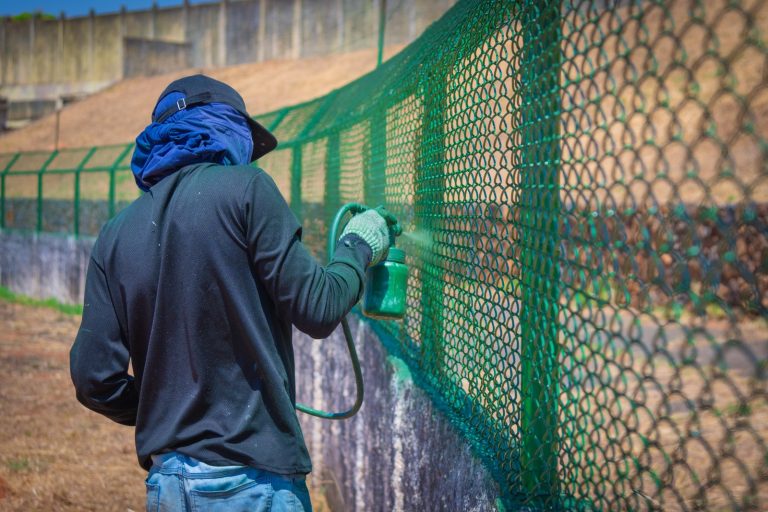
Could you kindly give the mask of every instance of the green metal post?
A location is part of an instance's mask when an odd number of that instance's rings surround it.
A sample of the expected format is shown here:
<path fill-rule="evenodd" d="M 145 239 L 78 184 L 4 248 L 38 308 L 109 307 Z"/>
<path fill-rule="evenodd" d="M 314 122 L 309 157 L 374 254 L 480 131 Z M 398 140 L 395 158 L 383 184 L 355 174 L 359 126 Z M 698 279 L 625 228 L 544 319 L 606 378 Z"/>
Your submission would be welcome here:
<path fill-rule="evenodd" d="M 300 143 L 305 139 L 311 136 L 313 131 L 317 125 L 324 117 L 330 108 L 334 105 L 335 99 L 339 93 L 339 89 L 333 91 L 323 98 L 313 114 L 308 120 L 297 137 L 296 139 Z"/>
<path fill-rule="evenodd" d="M 301 224 L 303 219 L 302 216 L 302 192 L 301 188 L 302 174 L 302 145 L 297 143 L 292 147 L 291 177 L 290 188 L 290 204 L 291 208 Z"/>
<path fill-rule="evenodd" d="M 364 199 L 365 204 L 373 207 L 384 204 L 386 200 L 385 193 L 387 157 L 386 151 L 387 147 L 387 137 L 386 108 L 381 107 L 374 112 L 371 118 L 369 145 L 365 172 L 363 177 Z"/>
<path fill-rule="evenodd" d="M 73 223 L 74 236 L 79 238 L 80 230 L 80 221 L 79 217 L 80 207 L 80 181 L 81 173 L 85 166 L 96 151 L 98 147 L 92 147 L 83 158 L 75 170 L 74 185 Z"/>
<path fill-rule="evenodd" d="M 523 294 L 521 316 L 521 377 L 522 399 L 520 441 L 521 482 L 526 501 L 536 508 L 556 507 L 559 493 L 558 472 L 558 412 L 559 378 L 558 364 L 559 278 L 559 218 L 560 113 L 559 81 L 561 60 L 559 0 L 525 0 L 523 10 L 523 62 L 520 70 L 522 82 L 521 99 L 521 190 L 518 208 L 521 214 L 518 244 L 522 245 L 520 271 Z"/>
<path fill-rule="evenodd" d="M 108 217 L 111 219 L 116 214 L 116 171 L 122 161 L 125 157 L 133 148 L 133 144 L 128 144 L 119 155 L 109 169 L 109 186 L 108 209 Z"/>
<path fill-rule="evenodd" d="M 42 231 L 43 215 L 43 176 L 47 168 L 54 159 L 55 159 L 59 152 L 58 150 L 54 150 L 48 158 L 43 164 L 38 172 L 37 195 L 37 213 L 36 232 L 40 233 Z"/>
<path fill-rule="evenodd" d="M 271 124 L 267 127 L 269 131 L 273 131 L 277 128 L 287 115 L 291 109 L 286 107 L 279 112 Z"/>
<path fill-rule="evenodd" d="M 444 361 L 444 294 L 445 272 L 440 264 L 437 243 L 440 238 L 442 218 L 445 212 L 445 178 L 444 171 L 445 159 L 444 136 L 446 101 L 446 76 L 441 73 L 431 73 L 426 82 L 420 86 L 423 105 L 422 125 L 418 144 L 417 165 L 414 176 L 414 213 L 417 232 L 428 233 L 432 242 L 429 246 L 419 248 L 420 258 L 423 263 L 421 271 L 421 300 L 420 309 L 422 316 L 420 328 L 420 335 L 427 371 L 438 378 L 443 373 Z"/>
<path fill-rule="evenodd" d="M 387 0 L 379 0 L 379 15 L 378 38 L 378 44 L 377 67 L 381 65 L 383 61 L 383 55 L 385 39 L 386 19 L 387 4 Z"/>
<path fill-rule="evenodd" d="M 338 132 L 334 132 L 328 136 L 327 142 L 326 159 L 326 169 L 324 198 L 325 218 L 328 226 L 340 206 L 340 137 Z M 335 239 L 331 242 L 335 244 Z"/>
<path fill-rule="evenodd" d="M 6 176 L 21 155 L 18 151 L 9 161 L 0 175 L 0 228 L 5 229 L 6 225 Z"/>

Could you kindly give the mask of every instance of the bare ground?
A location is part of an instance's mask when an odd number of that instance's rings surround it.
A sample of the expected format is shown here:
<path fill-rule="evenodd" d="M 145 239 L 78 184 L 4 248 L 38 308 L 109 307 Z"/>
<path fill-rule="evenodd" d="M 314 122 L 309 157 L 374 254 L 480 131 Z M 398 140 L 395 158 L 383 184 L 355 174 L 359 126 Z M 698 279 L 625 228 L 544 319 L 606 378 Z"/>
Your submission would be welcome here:
<path fill-rule="evenodd" d="M 27 306 L 0 301 L 0 511 L 144 511 L 144 479 L 147 473 L 139 467 L 134 450 L 133 428 L 119 425 L 85 409 L 76 401 L 68 370 L 68 353 L 80 321 L 79 317 L 65 315 L 52 309 Z M 313 505 L 318 512 L 329 511 L 322 496 L 313 491 Z"/>
<path fill-rule="evenodd" d="M 149 77 L 137 77 L 123 80 L 92 96 L 67 106 L 61 111 L 59 145 L 63 148 L 72 148 L 125 143 L 131 142 L 149 124 L 152 109 L 160 94 L 171 81 L 190 74 L 201 72 L 231 85 L 243 96 L 250 115 L 261 114 L 318 97 L 344 85 L 375 68 L 376 62 L 376 49 L 370 49 L 335 55 L 292 60 L 278 60 L 212 69 L 192 69 Z M 36 150 L 49 150 L 54 149 L 56 116 L 51 114 L 36 121 L 25 127 L 0 136 L 0 153 Z M 387 47 L 385 58 L 400 50 L 402 46 Z"/>

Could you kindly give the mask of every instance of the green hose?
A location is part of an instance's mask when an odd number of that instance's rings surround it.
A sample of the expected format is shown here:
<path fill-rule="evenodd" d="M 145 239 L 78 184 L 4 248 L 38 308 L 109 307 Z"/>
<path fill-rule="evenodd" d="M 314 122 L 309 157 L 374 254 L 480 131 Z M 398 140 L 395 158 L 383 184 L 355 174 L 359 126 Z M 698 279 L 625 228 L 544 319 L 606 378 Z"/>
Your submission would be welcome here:
<path fill-rule="evenodd" d="M 340 321 L 346 341 L 352 364 L 356 385 L 357 394 L 355 402 L 349 410 L 341 412 L 329 412 L 316 409 L 300 403 L 296 403 L 296 409 L 300 411 L 320 418 L 337 420 L 349 418 L 358 412 L 362 404 L 364 393 L 364 388 L 361 370 L 359 361 L 346 316 Z M 369 209 L 358 203 L 347 203 L 337 213 L 331 226 L 328 243 L 328 254 L 329 260 L 333 257 L 335 250 L 338 238 L 337 234 L 340 223 L 346 213 L 350 212 L 354 215 Z"/>

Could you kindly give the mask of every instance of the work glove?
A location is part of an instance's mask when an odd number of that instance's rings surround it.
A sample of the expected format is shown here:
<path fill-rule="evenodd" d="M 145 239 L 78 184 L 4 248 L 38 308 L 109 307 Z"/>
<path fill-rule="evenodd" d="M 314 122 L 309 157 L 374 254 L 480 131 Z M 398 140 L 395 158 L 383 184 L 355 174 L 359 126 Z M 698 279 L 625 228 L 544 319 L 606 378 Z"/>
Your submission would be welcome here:
<path fill-rule="evenodd" d="M 355 234 L 364 240 L 371 250 L 372 254 L 370 266 L 375 265 L 385 259 L 389 248 L 394 242 L 396 236 L 400 235 L 402 231 L 395 217 L 381 206 L 375 209 L 370 209 L 352 217 L 346 226 L 342 234 L 342 238 L 346 235 L 351 234 Z"/>

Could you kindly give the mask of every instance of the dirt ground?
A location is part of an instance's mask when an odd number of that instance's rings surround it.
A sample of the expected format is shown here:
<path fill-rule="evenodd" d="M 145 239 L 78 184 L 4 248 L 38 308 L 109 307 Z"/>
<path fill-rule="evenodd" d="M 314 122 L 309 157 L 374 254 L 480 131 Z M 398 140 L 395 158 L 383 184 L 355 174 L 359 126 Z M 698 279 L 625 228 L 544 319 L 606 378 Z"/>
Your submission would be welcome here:
<path fill-rule="evenodd" d="M 201 72 L 231 85 L 242 95 L 249 113 L 257 115 L 316 98 L 344 85 L 375 68 L 376 62 L 376 49 L 370 49 L 336 55 L 290 60 L 278 60 L 212 69 L 191 69 L 149 77 L 137 77 L 123 80 L 94 95 L 67 106 L 61 111 L 59 148 L 72 148 L 132 142 L 150 121 L 152 109 L 159 95 L 172 80 L 191 74 Z M 36 150 L 50 150 L 54 148 L 56 119 L 55 114 L 50 114 L 23 128 L 0 135 L 0 153 Z M 385 57 L 390 57 L 402 49 L 402 45 L 393 45 L 385 49 Z"/>
<path fill-rule="evenodd" d="M 147 473 L 138 466 L 134 449 L 133 428 L 119 425 L 85 409 L 76 401 L 68 370 L 68 353 L 79 324 L 79 317 L 66 315 L 53 309 L 20 305 L 0 300 L 0 511 L 143 511 L 145 494 L 143 481 Z M 322 495 L 313 491 L 313 504 L 316 512 L 329 511 Z"/>

